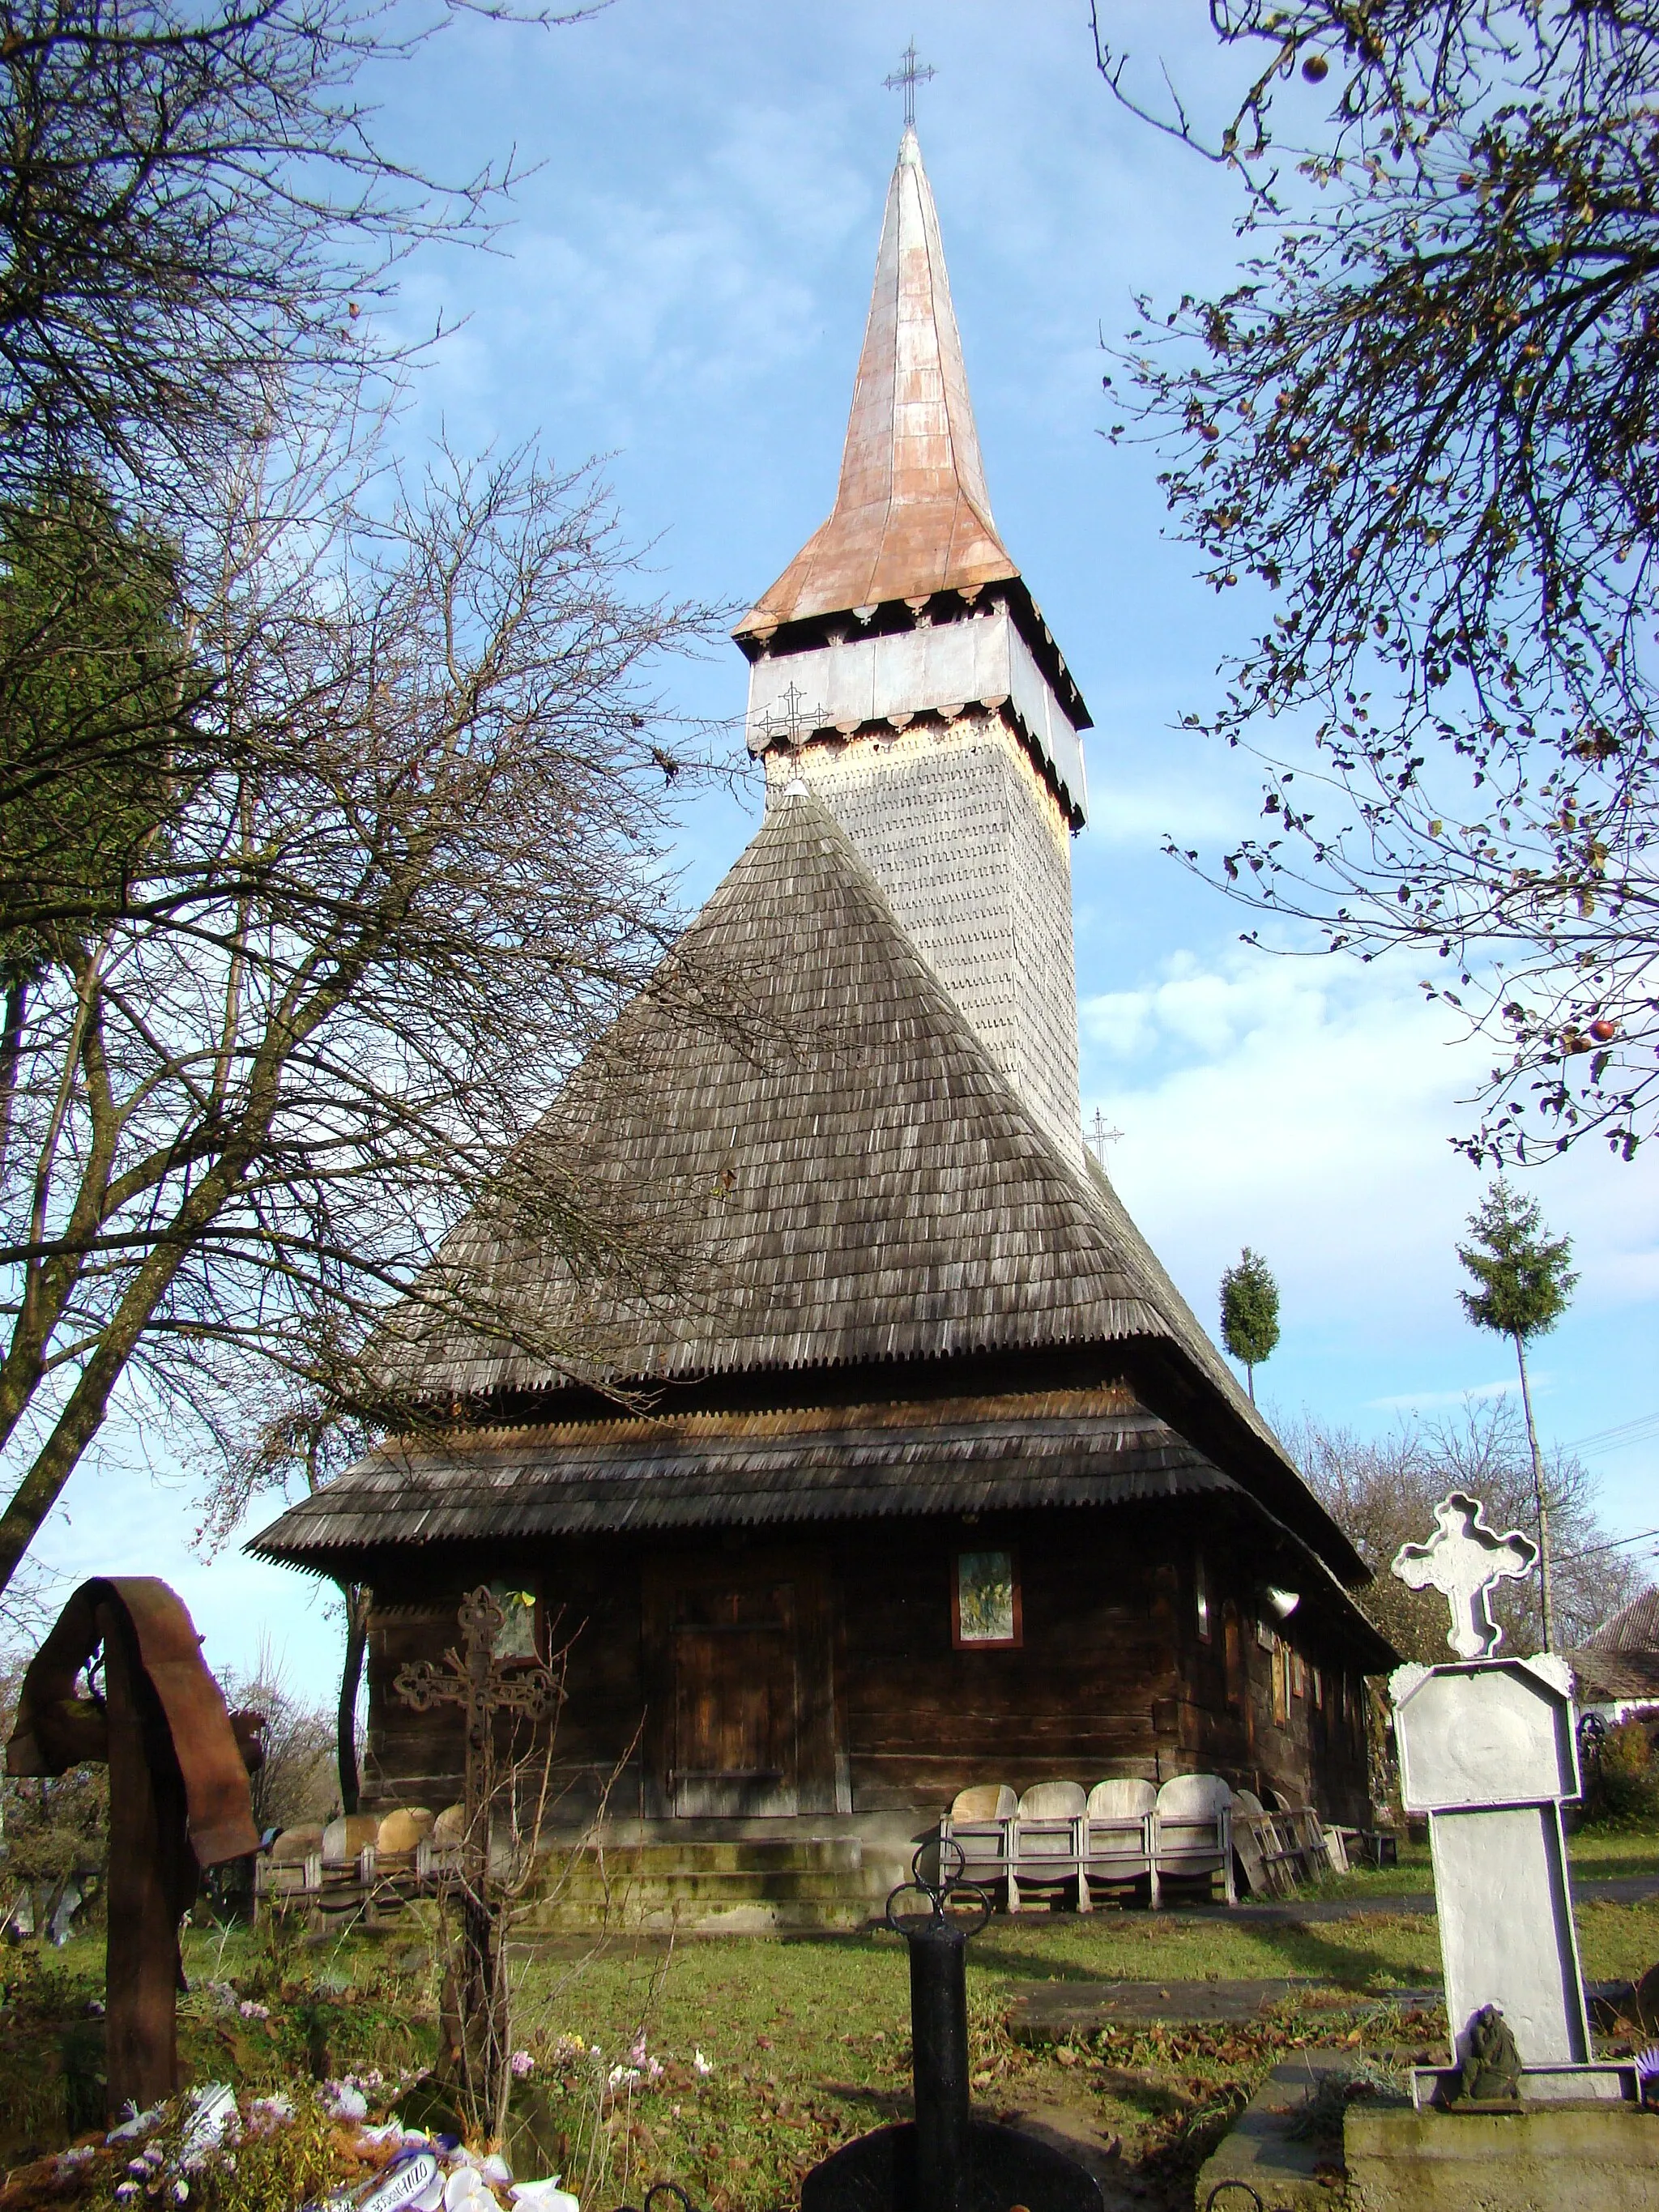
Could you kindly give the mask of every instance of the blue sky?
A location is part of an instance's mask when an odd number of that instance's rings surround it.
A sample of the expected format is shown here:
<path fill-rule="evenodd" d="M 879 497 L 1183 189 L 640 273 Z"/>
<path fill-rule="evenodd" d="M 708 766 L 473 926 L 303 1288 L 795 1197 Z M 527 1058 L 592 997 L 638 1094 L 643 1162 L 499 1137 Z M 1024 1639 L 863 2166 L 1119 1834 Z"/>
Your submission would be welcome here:
<path fill-rule="evenodd" d="M 1163 832 L 1210 848 L 1255 817 L 1255 784 L 1240 762 L 1170 726 L 1213 695 L 1215 666 L 1248 618 L 1193 582 L 1187 553 L 1164 538 L 1153 453 L 1106 441 L 1101 343 L 1132 322 L 1134 295 L 1218 288 L 1237 264 L 1228 181 L 1119 110 L 1097 77 L 1083 1 L 620 0 L 590 21 L 546 32 L 466 22 L 373 85 L 392 142 L 457 175 L 516 146 L 531 174 L 495 252 L 420 256 L 385 313 L 402 333 L 461 320 L 420 377 L 407 430 L 470 450 L 532 438 L 566 465 L 599 454 L 662 591 L 741 608 L 773 579 L 830 506 L 901 112 L 882 83 L 911 34 L 937 71 L 919 110 L 997 520 L 1090 702 L 1091 825 L 1073 846 L 1085 1107 L 1121 1131 L 1108 1163 L 1129 1206 L 1202 1318 L 1212 1318 L 1218 1274 L 1246 1242 L 1267 1256 L 1282 1285 L 1284 1341 L 1259 1382 L 1271 1407 L 1368 1429 L 1510 1383 L 1506 1351 L 1462 1320 L 1453 1246 L 1481 1185 L 1446 1144 L 1482 1054 L 1456 1044 L 1404 969 L 1271 957 L 1238 942 L 1249 919 L 1160 855 Z M 1658 1408 L 1659 1207 L 1652 1148 L 1628 1168 L 1589 1149 L 1532 1178 L 1553 1227 L 1571 1233 L 1583 1279 L 1572 1311 L 1536 1353 L 1539 1415 L 1551 1438 L 1576 1443 Z M 207 1565 L 191 1554 L 188 1477 L 151 1480 L 126 1444 L 77 1475 L 41 1550 L 67 1576 L 119 1568 L 168 1574 L 188 1598 L 216 1662 L 246 1667 L 266 1637 L 300 1681 L 325 1694 L 336 1644 L 325 1609 L 295 1577 L 226 1553 Z M 1152 91 L 1157 56 L 1201 109 L 1224 88 L 1199 0 L 1102 0 Z M 758 819 L 757 794 L 702 796 L 687 808 L 680 853 L 688 903 L 713 887 Z M 1610 1525 L 1631 1532 L 1659 1523 L 1659 1438 L 1595 1459 Z M 665 693 L 685 714 L 738 722 L 744 664 L 725 646 L 664 672 Z"/>

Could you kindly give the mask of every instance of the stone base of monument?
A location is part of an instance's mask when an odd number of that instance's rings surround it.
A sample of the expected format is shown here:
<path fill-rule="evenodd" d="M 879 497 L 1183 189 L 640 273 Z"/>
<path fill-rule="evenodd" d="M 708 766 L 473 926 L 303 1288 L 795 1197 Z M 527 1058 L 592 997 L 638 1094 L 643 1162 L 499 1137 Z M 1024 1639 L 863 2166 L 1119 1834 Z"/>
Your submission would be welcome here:
<path fill-rule="evenodd" d="M 1197 2212 L 1328 2212 L 1341 2181 L 1340 2108 L 1326 2117 L 1328 2128 L 1314 2126 L 1322 2085 L 1329 2081 L 1340 2082 L 1353 2073 L 1354 2052 L 1344 2048 L 1308 2048 L 1273 2069 L 1197 2175 L 1194 2197 Z"/>
<path fill-rule="evenodd" d="M 1401 2103 L 1365 2100 L 1351 2105 L 1345 2118 L 1343 2154 L 1350 2212 L 1659 2212 L 1659 2114 L 1633 2105 L 1548 2105 L 1512 2112 L 1415 2110 Z"/>
<path fill-rule="evenodd" d="M 1639 2104 L 1640 2087 L 1634 2062 L 1593 2062 L 1522 2068 L 1519 2105 L 1522 2108 L 1547 2104 Z M 1468 2102 L 1462 2096 L 1460 2068 L 1417 2067 L 1411 2073 L 1413 2102 L 1417 2110 L 1446 2110 Z"/>

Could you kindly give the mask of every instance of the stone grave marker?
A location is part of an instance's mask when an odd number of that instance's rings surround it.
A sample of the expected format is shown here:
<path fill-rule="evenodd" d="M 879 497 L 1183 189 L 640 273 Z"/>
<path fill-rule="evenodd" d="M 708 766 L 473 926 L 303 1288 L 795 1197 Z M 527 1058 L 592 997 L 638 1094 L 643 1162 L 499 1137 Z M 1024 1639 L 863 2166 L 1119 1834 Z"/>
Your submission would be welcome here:
<path fill-rule="evenodd" d="M 1496 2006 L 1520 2051 L 1522 2098 L 1542 2101 L 1634 2099 L 1633 2068 L 1594 2063 L 1571 1906 L 1561 1806 L 1581 1793 L 1570 1669 L 1550 1654 L 1522 1660 L 1492 1656 L 1503 1631 L 1491 1620 L 1486 1595 L 1495 1580 L 1530 1572 L 1538 1552 L 1524 1534 L 1488 1530 L 1479 1500 L 1454 1492 L 1436 1509 L 1437 1531 L 1425 1544 L 1402 1547 L 1391 1570 L 1413 1588 L 1436 1587 L 1448 1600 L 1455 1664 L 1402 1666 L 1391 1678 L 1404 1809 L 1427 1815 L 1452 2047 L 1449 2069 L 1419 2069 L 1413 2084 L 1417 2103 L 1444 2102 L 1458 2093 L 1476 2019 Z"/>

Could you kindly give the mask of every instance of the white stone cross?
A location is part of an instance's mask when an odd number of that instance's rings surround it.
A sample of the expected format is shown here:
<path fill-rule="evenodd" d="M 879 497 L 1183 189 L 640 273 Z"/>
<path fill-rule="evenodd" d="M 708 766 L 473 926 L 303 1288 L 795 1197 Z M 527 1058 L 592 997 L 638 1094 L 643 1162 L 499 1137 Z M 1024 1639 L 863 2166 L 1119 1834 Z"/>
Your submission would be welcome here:
<path fill-rule="evenodd" d="M 1465 1661 L 1490 1656 L 1504 1632 L 1490 1616 L 1486 1593 L 1498 1579 L 1519 1577 L 1531 1572 L 1539 1555 L 1537 1545 L 1516 1529 L 1499 1536 L 1484 1524 L 1482 1503 L 1464 1492 L 1453 1492 L 1435 1510 L 1437 1529 L 1426 1543 L 1401 1546 L 1391 1564 L 1391 1572 L 1412 1589 L 1436 1588 L 1448 1599 L 1451 1621 L 1447 1644 Z"/>

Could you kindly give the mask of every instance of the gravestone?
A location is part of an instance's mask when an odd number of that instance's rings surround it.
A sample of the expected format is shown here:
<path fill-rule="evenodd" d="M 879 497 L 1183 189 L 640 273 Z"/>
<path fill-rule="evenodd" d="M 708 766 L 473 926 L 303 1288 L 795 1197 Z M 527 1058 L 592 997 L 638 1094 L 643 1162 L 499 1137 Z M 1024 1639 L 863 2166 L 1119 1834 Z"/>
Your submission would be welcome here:
<path fill-rule="evenodd" d="M 1561 1806 L 1581 1794 L 1570 1669 L 1551 1654 L 1523 1660 L 1493 1656 L 1503 1632 L 1491 1619 L 1486 1595 L 1496 1580 L 1531 1572 L 1537 1548 L 1516 1530 L 1500 1536 L 1485 1526 L 1479 1500 L 1454 1492 L 1436 1509 L 1437 1531 L 1425 1544 L 1402 1547 L 1392 1571 L 1413 1588 L 1437 1588 L 1448 1601 L 1455 1664 L 1402 1666 L 1391 1678 L 1403 1808 L 1427 1815 L 1452 2045 L 1450 2067 L 1416 2069 L 1413 2090 L 1418 2105 L 1449 2102 L 1464 2091 L 1476 2024 L 1497 2008 L 1519 2051 L 1521 2098 L 1538 2101 L 1635 2099 L 1634 2068 L 1594 2063 L 1572 1911 Z"/>

